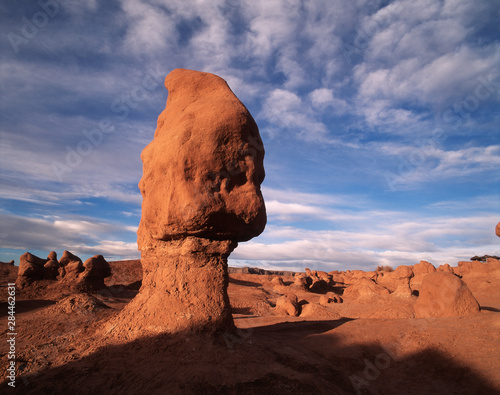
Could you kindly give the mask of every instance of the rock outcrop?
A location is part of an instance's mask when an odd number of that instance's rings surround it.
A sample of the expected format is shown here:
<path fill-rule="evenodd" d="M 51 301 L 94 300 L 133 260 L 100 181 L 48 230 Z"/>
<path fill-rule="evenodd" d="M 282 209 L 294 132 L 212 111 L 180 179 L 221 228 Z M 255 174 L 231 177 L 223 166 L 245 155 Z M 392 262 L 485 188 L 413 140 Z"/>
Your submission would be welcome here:
<path fill-rule="evenodd" d="M 21 289 L 29 285 L 35 281 L 43 280 L 44 276 L 44 266 L 47 261 L 46 259 L 42 259 L 28 252 L 27 252 L 20 256 L 18 275 L 16 282 L 17 287 Z"/>
<path fill-rule="evenodd" d="M 436 272 L 436 268 L 430 263 L 423 260 L 413 266 L 413 276 L 410 281 L 410 287 L 412 291 L 419 291 L 422 282 L 425 277 L 430 273 Z"/>
<path fill-rule="evenodd" d="M 409 289 L 410 280 L 413 276 L 413 269 L 411 266 L 399 265 L 394 271 L 388 272 L 380 272 L 376 278 L 376 282 L 386 288 L 391 292 L 395 292 L 397 290 Z"/>
<path fill-rule="evenodd" d="M 383 295 L 388 295 L 391 293 L 386 288 L 378 284 L 372 280 L 367 278 L 362 278 L 354 284 L 346 288 L 342 297 L 346 300 L 352 300 L 369 299 L 374 296 Z"/>
<path fill-rule="evenodd" d="M 111 270 L 108 262 L 104 259 L 102 255 L 97 255 L 87 259 L 83 264 L 84 271 L 80 275 L 78 281 L 83 284 L 90 291 L 102 289 L 106 287 L 104 279 L 111 276 Z"/>
<path fill-rule="evenodd" d="M 428 274 L 423 280 L 419 292 L 419 296 L 417 301 L 414 306 L 416 318 L 435 317 L 462 316 L 474 314 L 480 311 L 479 305 L 467 286 L 460 278 L 453 274 L 441 271 Z"/>
<path fill-rule="evenodd" d="M 276 308 L 277 315 L 284 315 L 297 316 L 300 314 L 301 310 L 296 294 L 290 293 L 282 296 L 277 299 L 275 310 Z"/>
<path fill-rule="evenodd" d="M 27 252 L 20 257 L 20 264 L 16 284 L 21 289 L 34 285 L 39 285 L 44 280 L 50 280 L 44 285 L 56 285 L 78 291 L 97 291 L 105 287 L 104 279 L 112 274 L 108 263 L 100 254 L 88 259 L 84 265 L 81 259 L 68 251 L 64 251 L 61 259 L 57 262 L 57 255 L 53 250 L 46 259 L 40 258 L 28 252 Z"/>
<path fill-rule="evenodd" d="M 331 303 L 342 303 L 342 298 L 338 295 L 332 292 L 329 292 L 324 295 L 321 295 L 319 299 L 319 304 L 323 306 L 326 306 Z"/>
<path fill-rule="evenodd" d="M 227 258 L 239 242 L 249 240 L 262 232 L 266 223 L 266 213 L 260 185 L 264 178 L 263 158 L 264 150 L 257 125 L 249 112 L 233 93 L 223 79 L 213 74 L 177 68 L 166 77 L 165 85 L 169 93 L 166 107 L 159 117 L 154 139 L 142 152 L 143 176 L 139 184 L 143 198 L 141 222 L 138 231 L 138 242 L 144 274 L 142 285 L 138 294 L 117 319 L 116 330 L 111 322 L 109 330 L 132 337 L 147 333 L 172 332 L 187 330 L 208 332 L 231 331 L 234 327 L 227 291 L 228 279 Z"/>

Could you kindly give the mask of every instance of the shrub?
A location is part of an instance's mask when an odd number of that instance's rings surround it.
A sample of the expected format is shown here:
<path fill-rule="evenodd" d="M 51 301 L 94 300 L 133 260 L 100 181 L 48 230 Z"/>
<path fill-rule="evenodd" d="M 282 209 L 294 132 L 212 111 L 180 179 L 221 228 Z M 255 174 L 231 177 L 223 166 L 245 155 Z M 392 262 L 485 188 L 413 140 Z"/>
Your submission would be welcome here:
<path fill-rule="evenodd" d="M 394 269 L 390 266 L 382 266 L 382 265 L 377 267 L 376 272 L 392 272 Z"/>

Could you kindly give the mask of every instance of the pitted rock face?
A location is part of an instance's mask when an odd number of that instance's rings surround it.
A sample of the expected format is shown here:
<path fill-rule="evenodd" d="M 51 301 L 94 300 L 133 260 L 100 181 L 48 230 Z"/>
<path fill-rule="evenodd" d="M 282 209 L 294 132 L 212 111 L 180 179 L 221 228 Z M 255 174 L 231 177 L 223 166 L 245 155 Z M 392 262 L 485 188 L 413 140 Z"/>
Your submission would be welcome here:
<path fill-rule="evenodd" d="M 265 175 L 263 165 L 264 149 L 256 123 L 246 108 L 233 93 L 223 79 L 213 74 L 177 68 L 166 77 L 165 85 L 169 92 L 166 109 L 160 114 L 154 140 L 142 151 L 143 175 L 139 185 L 143 197 L 142 216 L 138 232 L 138 243 L 141 250 L 158 240 L 168 241 L 191 236 L 220 240 L 245 241 L 260 234 L 266 225 L 266 213 L 260 187 Z"/>
<path fill-rule="evenodd" d="M 227 291 L 228 281 L 227 258 L 240 241 L 245 241 L 260 234 L 264 229 L 266 222 L 266 211 L 260 187 L 265 175 L 263 166 L 264 150 L 257 125 L 246 108 L 233 93 L 223 79 L 212 74 L 182 69 L 176 69 L 165 78 L 165 85 L 169 92 L 166 109 L 160 114 L 153 141 L 142 151 L 143 175 L 139 185 L 143 198 L 141 222 L 138 231 L 138 243 L 144 275 L 139 293 L 107 327 L 104 333 L 133 338 L 147 333 L 180 332 L 228 333 L 235 330 Z"/>

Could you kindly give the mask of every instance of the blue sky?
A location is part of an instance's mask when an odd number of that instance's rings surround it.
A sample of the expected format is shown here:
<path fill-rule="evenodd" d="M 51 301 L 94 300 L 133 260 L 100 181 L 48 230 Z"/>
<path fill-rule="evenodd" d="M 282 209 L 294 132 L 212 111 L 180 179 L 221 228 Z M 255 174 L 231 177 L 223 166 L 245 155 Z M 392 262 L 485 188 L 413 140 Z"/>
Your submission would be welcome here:
<path fill-rule="evenodd" d="M 102 253 L 108 260 L 138 258 L 135 233 L 140 220 L 141 198 L 137 185 L 142 173 L 140 153 L 153 137 L 157 118 L 168 98 L 162 79 L 177 67 L 208 71 L 223 77 L 257 120 L 265 147 L 266 179 L 262 185 L 269 220 L 264 234 L 239 246 L 230 257 L 230 264 L 301 270 L 306 266 L 320 270 L 373 269 L 378 265 L 414 264 L 424 259 L 437 265 L 465 260 L 476 254 L 500 254 L 500 241 L 493 232 L 500 217 L 500 7 L 499 1 L 431 0 L 370 1 L 336 0 L 220 0 L 112 1 L 45 0 L 1 2 L 0 79 L 0 261 L 17 260 L 27 250 L 44 257 L 51 250 L 69 250 L 83 257 Z"/>

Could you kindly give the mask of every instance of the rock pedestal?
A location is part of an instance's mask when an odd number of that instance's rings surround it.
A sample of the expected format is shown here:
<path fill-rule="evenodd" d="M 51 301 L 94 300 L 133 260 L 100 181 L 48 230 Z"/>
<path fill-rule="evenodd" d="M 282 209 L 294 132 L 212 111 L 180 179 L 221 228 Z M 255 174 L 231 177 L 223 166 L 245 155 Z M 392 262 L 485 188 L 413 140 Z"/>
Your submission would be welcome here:
<path fill-rule="evenodd" d="M 248 111 L 233 93 L 223 79 L 212 74 L 177 68 L 165 78 L 165 85 L 169 92 L 166 108 L 159 116 L 154 139 L 142 152 L 143 176 L 139 184 L 143 199 L 141 220 L 138 231 L 138 242 L 144 274 L 143 282 L 138 294 L 107 329 L 133 338 L 147 333 L 176 332 L 180 331 L 211 332 L 230 331 L 234 329 L 227 289 L 228 281 L 227 258 L 239 242 L 249 240 L 262 232 L 267 221 L 260 185 L 264 178 L 263 158 L 264 152 L 257 125 Z"/>
<path fill-rule="evenodd" d="M 142 251 L 141 260 L 144 272 L 142 286 L 139 293 L 130 304 L 125 307 L 123 314 L 130 319 L 119 324 L 135 335 L 146 332 L 155 333 L 189 330 L 210 332 L 221 331 L 232 331 L 234 327 L 227 291 L 228 282 L 227 259 L 229 255 L 238 244 L 234 242 L 209 240 L 195 237 L 189 237 L 185 239 L 165 242 L 161 241 Z"/>

